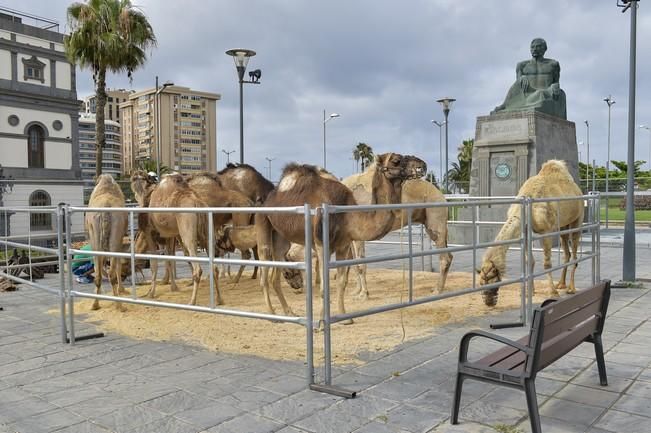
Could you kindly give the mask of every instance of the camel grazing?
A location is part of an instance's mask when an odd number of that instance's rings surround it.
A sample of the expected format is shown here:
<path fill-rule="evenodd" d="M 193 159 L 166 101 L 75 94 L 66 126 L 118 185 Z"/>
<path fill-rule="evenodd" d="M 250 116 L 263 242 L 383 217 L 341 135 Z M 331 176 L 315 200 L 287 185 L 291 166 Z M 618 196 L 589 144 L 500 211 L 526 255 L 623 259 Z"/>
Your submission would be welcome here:
<path fill-rule="evenodd" d="M 325 173 L 314 166 L 306 165 L 289 164 L 283 171 L 278 187 L 271 192 L 263 206 L 302 206 L 306 203 L 315 208 L 324 203 L 336 205 L 356 205 L 352 191 L 331 175 Z M 391 230 L 395 216 L 392 211 L 374 211 L 370 212 L 348 212 L 329 215 L 330 230 L 328 234 L 330 251 L 336 254 L 337 260 L 350 257 L 350 245 L 353 240 L 374 240 L 382 237 Z M 394 153 L 386 153 L 378 156 L 373 166 L 374 172 L 372 187 L 372 204 L 389 204 L 399 202 L 403 183 L 406 179 L 421 177 L 426 173 L 426 164 L 418 158 Z M 285 214 L 270 214 L 258 213 L 255 219 L 259 252 L 261 260 L 283 260 L 290 246 L 290 242 L 305 245 L 303 215 Z M 329 276 L 323 275 L 324 261 L 330 259 L 323 256 L 323 236 L 321 223 L 322 215 L 312 216 L 314 245 L 321 268 L 321 281 Z M 338 287 L 337 296 L 338 311 L 345 314 L 344 295 L 349 270 L 345 268 L 337 268 Z M 293 314 L 285 299 L 280 287 L 280 273 L 274 268 L 272 284 L 286 315 Z M 261 283 L 266 304 L 269 311 L 274 313 L 269 296 L 268 268 L 263 268 L 262 272 Z"/>
<path fill-rule="evenodd" d="M 128 226 L 128 215 L 124 212 L 87 212 L 85 216 L 85 226 L 91 246 L 93 251 L 120 252 L 124 250 L 122 241 Z M 125 208 L 125 199 L 122 191 L 111 175 L 103 173 L 97 180 L 96 185 L 90 197 L 88 206 L 92 208 Z M 114 296 L 119 296 L 122 278 L 121 272 L 120 259 L 116 257 L 110 257 L 108 275 L 112 288 Z M 95 282 L 96 294 L 101 293 L 102 276 L 106 257 L 100 256 L 94 256 Z M 93 310 L 100 309 L 99 302 L 96 298 L 91 306 Z M 116 302 L 116 308 L 124 311 L 124 306 Z"/>
<path fill-rule="evenodd" d="M 431 240 L 436 244 L 437 248 L 447 248 L 447 232 L 448 208 L 442 207 L 413 209 L 412 214 L 412 223 L 422 223 Z M 421 179 L 413 179 L 405 182 L 402 189 L 401 203 L 426 203 L 445 202 L 445 196 L 431 183 Z M 360 204 L 370 204 L 372 199 L 371 190 L 372 173 L 368 170 L 360 174 L 355 174 L 341 181 L 352 190 L 356 201 Z M 449 253 L 439 254 L 440 275 L 437 288 L 439 293 L 443 291 L 453 256 Z M 362 299 L 368 299 L 368 291 L 366 281 L 366 265 L 356 265 L 356 269 L 359 291 L 358 296 Z M 391 232 L 407 225 L 408 221 L 408 212 L 404 210 L 396 210 L 394 222 Z M 365 243 L 355 241 L 353 245 L 353 256 L 358 257 L 365 257 Z"/>
<path fill-rule="evenodd" d="M 147 245 L 146 250 L 156 249 L 155 236 L 172 241 L 179 236 L 187 255 L 191 257 L 196 257 L 197 247 L 207 248 L 207 228 L 208 222 L 206 213 L 193 213 L 171 212 L 169 213 L 149 213 L 139 218 L 139 225 Z M 149 190 L 147 196 L 139 196 L 143 200 L 142 204 L 148 207 L 179 207 L 184 208 L 207 207 L 206 203 L 192 190 L 182 175 L 177 173 L 164 175 L 159 185 Z M 189 303 L 195 306 L 198 288 L 202 272 L 201 266 L 197 262 L 192 262 L 192 270 L 193 291 Z M 132 188 L 135 194 L 140 195 L 135 191 L 144 191 L 142 183 L 143 179 L 137 172 L 131 178 Z M 147 296 L 155 296 L 157 265 L 157 261 L 152 259 L 152 286 Z M 221 303 L 221 297 L 217 286 L 216 291 L 218 303 Z"/>
<path fill-rule="evenodd" d="M 530 178 L 523 184 L 518 193 L 518 197 L 543 198 L 580 197 L 582 193 L 567 168 L 565 161 L 549 160 L 543 164 L 538 174 Z M 541 202 L 532 204 L 532 231 L 539 234 L 582 227 L 584 212 L 583 200 L 579 200 Z M 505 273 L 508 245 L 490 247 L 484 255 L 479 273 L 481 286 L 501 281 Z M 497 236 L 495 241 L 519 238 L 521 231 L 521 204 L 512 204 L 507 213 L 507 220 Z M 581 233 L 577 232 L 561 235 L 562 245 L 564 252 L 564 264 L 570 260 L 569 243 L 571 239 L 572 247 L 571 259 L 576 260 Z M 563 267 L 558 286 L 554 285 L 552 274 L 548 273 L 549 292 L 553 297 L 558 295 L 557 289 L 565 289 L 567 267 Z M 544 252 L 544 269 L 552 268 L 551 256 L 552 237 L 545 237 L 541 241 Z M 482 292 L 485 305 L 492 306 L 497 304 L 498 288 Z M 575 272 L 578 264 L 573 264 L 567 293 L 575 293 Z"/>

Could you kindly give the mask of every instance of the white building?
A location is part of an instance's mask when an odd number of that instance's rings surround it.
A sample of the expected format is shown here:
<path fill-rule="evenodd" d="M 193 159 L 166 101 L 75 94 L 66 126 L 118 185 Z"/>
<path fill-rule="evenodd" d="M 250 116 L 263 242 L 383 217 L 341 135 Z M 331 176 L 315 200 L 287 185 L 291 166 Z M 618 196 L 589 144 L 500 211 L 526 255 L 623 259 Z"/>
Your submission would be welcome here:
<path fill-rule="evenodd" d="M 83 194 L 79 161 L 78 128 L 78 110 L 81 102 L 77 100 L 75 81 L 75 68 L 67 60 L 64 54 L 63 37 L 56 22 L 0 8 L 0 160 L 4 177 L 12 179 L 13 189 L 0 196 L 0 204 L 8 207 L 67 204 L 83 205 Z M 11 234 L 26 234 L 30 228 L 32 232 L 52 232 L 55 227 L 55 218 L 48 214 L 31 214 L 17 213 L 11 216 L 9 230 Z M 82 214 L 77 214 L 72 221 L 74 231 L 82 231 Z"/>

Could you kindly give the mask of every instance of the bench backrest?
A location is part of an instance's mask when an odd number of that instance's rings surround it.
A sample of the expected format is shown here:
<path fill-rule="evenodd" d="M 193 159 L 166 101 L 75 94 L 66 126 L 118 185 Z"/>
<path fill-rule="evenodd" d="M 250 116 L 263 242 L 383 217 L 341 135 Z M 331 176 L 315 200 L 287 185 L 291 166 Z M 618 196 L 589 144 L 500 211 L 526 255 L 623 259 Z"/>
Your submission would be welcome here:
<path fill-rule="evenodd" d="M 604 280 L 596 285 L 566 298 L 552 302 L 535 309 L 532 324 L 529 340 L 529 345 L 533 350 L 533 354 L 527 360 L 526 371 L 531 375 L 544 368 L 563 356 L 590 337 L 596 334 L 601 334 L 604 325 L 610 293 L 610 280 Z"/>

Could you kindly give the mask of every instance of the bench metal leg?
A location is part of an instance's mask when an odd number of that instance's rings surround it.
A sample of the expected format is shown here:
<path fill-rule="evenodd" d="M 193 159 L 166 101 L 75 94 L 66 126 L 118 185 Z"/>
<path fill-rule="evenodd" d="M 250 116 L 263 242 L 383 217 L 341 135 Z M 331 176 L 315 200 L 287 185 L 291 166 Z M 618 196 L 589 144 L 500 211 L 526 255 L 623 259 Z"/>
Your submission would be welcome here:
<path fill-rule="evenodd" d="M 600 334 L 593 335 L 593 339 L 595 350 L 595 355 L 599 373 L 600 383 L 603 386 L 608 386 L 604 356 L 603 351 L 602 339 Z"/>
<path fill-rule="evenodd" d="M 451 424 L 458 424 L 458 418 L 460 406 L 461 395 L 463 382 L 465 378 L 461 373 L 457 373 L 452 407 L 451 418 Z"/>
<path fill-rule="evenodd" d="M 532 433 L 542 433 L 540 418 L 538 410 L 537 398 L 536 394 L 535 383 L 533 379 L 528 379 L 530 380 L 525 380 L 525 391 L 528 409 L 530 420 L 531 425 Z"/>

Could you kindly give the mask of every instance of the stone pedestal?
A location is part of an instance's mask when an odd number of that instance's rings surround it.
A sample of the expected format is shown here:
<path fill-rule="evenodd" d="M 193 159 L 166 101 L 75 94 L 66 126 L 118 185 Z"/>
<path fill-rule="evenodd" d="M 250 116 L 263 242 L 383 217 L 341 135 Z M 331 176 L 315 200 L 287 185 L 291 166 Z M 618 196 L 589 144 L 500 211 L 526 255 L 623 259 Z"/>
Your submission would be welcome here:
<path fill-rule="evenodd" d="M 469 190 L 470 196 L 484 197 L 507 196 L 515 196 L 524 182 L 539 171 L 543 163 L 551 159 L 565 160 L 570 171 L 578 184 L 578 156 L 575 123 L 563 119 L 536 111 L 525 111 L 481 116 L 477 118 Z M 508 207 L 509 206 L 481 206 L 480 221 L 504 221 Z M 472 230 L 451 226 L 449 232 L 449 243 L 472 243 Z M 500 227 L 481 227 L 479 234 L 479 241 L 484 242 L 494 239 Z M 459 220 L 471 220 L 470 209 L 460 209 Z"/>

